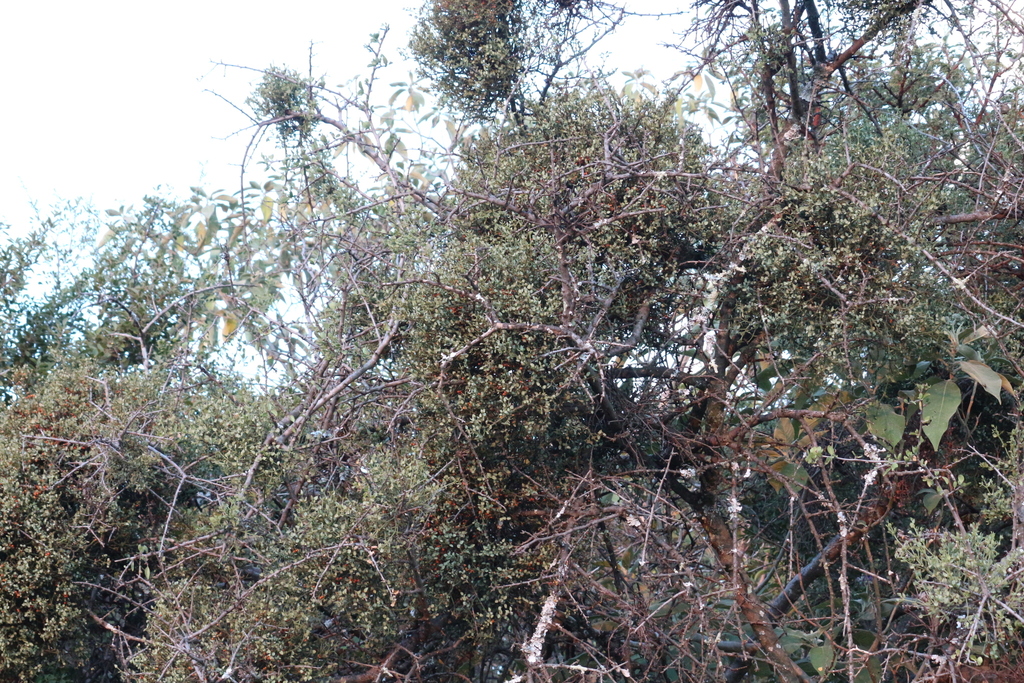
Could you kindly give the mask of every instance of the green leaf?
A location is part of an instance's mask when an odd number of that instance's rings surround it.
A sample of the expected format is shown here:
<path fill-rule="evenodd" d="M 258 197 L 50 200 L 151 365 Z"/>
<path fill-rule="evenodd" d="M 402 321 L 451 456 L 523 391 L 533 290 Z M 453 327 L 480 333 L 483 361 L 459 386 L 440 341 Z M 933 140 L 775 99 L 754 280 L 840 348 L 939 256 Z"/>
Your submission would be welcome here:
<path fill-rule="evenodd" d="M 855 630 L 853 633 L 853 640 L 856 645 L 866 650 L 871 648 L 875 642 L 875 635 L 873 632 L 865 630 Z"/>
<path fill-rule="evenodd" d="M 235 316 L 229 314 L 224 316 L 222 331 L 222 338 L 226 340 L 228 338 L 237 330 L 239 321 Z"/>
<path fill-rule="evenodd" d="M 994 335 L 991 329 L 984 325 L 983 325 L 976 329 L 963 340 L 962 344 L 967 344 L 980 338 L 993 337 Z"/>
<path fill-rule="evenodd" d="M 651 615 L 654 618 L 662 618 L 672 613 L 673 601 L 671 598 L 660 603 Z"/>
<path fill-rule="evenodd" d="M 393 150 L 398 153 L 402 157 L 405 159 L 408 159 L 408 152 L 405 143 L 399 138 Z"/>
<path fill-rule="evenodd" d="M 881 666 L 876 657 L 870 657 L 866 666 L 862 667 L 856 675 L 854 679 L 854 683 L 877 683 L 881 678 Z"/>
<path fill-rule="evenodd" d="M 928 513 L 932 513 L 934 510 L 943 499 L 943 490 L 941 489 L 936 490 L 932 489 L 924 489 L 921 493 L 923 492 L 922 503 Z"/>
<path fill-rule="evenodd" d="M 890 405 L 878 403 L 868 408 L 867 412 L 868 428 L 870 433 L 881 439 L 893 448 L 902 440 L 906 424 L 905 418 L 894 410 Z"/>
<path fill-rule="evenodd" d="M 779 643 L 787 654 L 791 655 L 803 647 L 804 643 L 802 639 L 791 635 L 785 635 L 779 638 Z"/>
<path fill-rule="evenodd" d="M 939 443 L 949 424 L 951 418 L 957 410 L 961 401 L 961 393 L 955 382 L 947 380 L 934 385 L 923 395 L 923 404 L 922 417 L 923 431 L 932 444 L 934 449 L 938 449 Z"/>
<path fill-rule="evenodd" d="M 808 654 L 808 658 L 811 664 L 819 674 L 823 674 L 831 669 L 834 658 L 834 650 L 830 643 L 810 649 Z"/>
<path fill-rule="evenodd" d="M 980 361 L 981 357 L 977 350 L 965 344 L 959 344 L 957 348 L 957 354 L 974 361 Z"/>
<path fill-rule="evenodd" d="M 777 440 L 784 443 L 791 443 L 796 440 L 796 429 L 793 420 L 786 418 L 780 418 L 772 436 Z"/>
<path fill-rule="evenodd" d="M 794 474 L 792 475 L 794 480 L 801 486 L 805 486 L 809 479 L 809 475 L 806 469 L 801 466 L 798 466 Z"/>
<path fill-rule="evenodd" d="M 98 239 L 96 245 L 97 247 L 101 247 L 105 245 L 116 234 L 114 230 L 108 228 Z"/>
<path fill-rule="evenodd" d="M 763 391 L 769 391 L 773 385 L 772 381 L 778 374 L 778 370 L 776 366 L 772 364 L 768 364 L 764 369 L 757 373 L 755 380 L 758 387 Z"/>
<path fill-rule="evenodd" d="M 781 459 L 771 465 L 771 469 L 780 474 L 783 479 L 778 480 L 774 479 L 769 479 L 769 484 L 772 485 L 775 491 L 779 491 L 786 485 L 784 480 L 788 480 L 799 489 L 806 485 L 809 475 L 806 469 L 801 466 L 783 459 Z"/>
<path fill-rule="evenodd" d="M 1004 379 L 1001 375 L 993 370 L 986 364 L 982 362 L 974 360 L 968 360 L 959 362 L 960 369 L 980 384 L 985 390 L 996 398 L 1001 404 L 1001 391 Z"/>
<path fill-rule="evenodd" d="M 916 364 L 913 372 L 911 376 L 911 379 L 915 380 L 923 376 L 931 367 L 932 361 L 921 361 Z"/>

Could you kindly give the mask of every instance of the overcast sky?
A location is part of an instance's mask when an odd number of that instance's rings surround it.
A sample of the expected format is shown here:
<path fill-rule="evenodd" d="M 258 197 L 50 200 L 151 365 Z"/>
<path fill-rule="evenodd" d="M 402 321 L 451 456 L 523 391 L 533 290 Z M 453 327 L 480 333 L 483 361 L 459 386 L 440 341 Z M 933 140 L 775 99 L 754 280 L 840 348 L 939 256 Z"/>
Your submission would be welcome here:
<path fill-rule="evenodd" d="M 260 68 L 273 64 L 305 71 L 312 46 L 314 72 L 335 86 L 361 74 L 370 57 L 364 47 L 370 34 L 390 24 L 389 55 L 397 60 L 420 0 L 346 0 L 298 5 L 262 0 L 180 0 L 171 4 L 120 0 L 7 3 L 0 32 L 0 220 L 18 234 L 31 224 L 34 203 L 43 211 L 60 199 L 84 198 L 100 210 L 136 203 L 159 186 L 167 196 L 187 196 L 189 186 L 234 190 L 238 187 L 238 167 L 250 135 L 245 117 L 218 95 L 242 106 L 257 73 L 217 66 L 218 62 Z M 609 45 L 616 68 L 652 67 L 660 78 L 672 74 L 675 64 L 658 68 L 671 54 L 655 49 L 657 33 L 669 40 L 668 26 L 650 21 L 634 26 Z M 404 78 L 405 64 L 388 81 Z"/>

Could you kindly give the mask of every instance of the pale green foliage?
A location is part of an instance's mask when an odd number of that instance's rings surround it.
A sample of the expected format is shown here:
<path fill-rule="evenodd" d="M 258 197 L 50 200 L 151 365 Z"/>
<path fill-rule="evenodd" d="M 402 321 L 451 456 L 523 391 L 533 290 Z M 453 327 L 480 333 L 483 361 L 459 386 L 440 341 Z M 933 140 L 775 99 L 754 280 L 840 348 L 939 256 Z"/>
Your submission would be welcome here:
<path fill-rule="evenodd" d="M 1002 543 L 996 534 L 987 534 L 977 529 L 969 529 L 964 533 L 926 531 L 912 525 L 897 549 L 897 555 L 916 575 L 917 592 L 912 596 L 931 615 L 955 623 L 951 642 L 961 650 L 973 654 L 992 655 L 1000 649 L 1000 643 L 1009 644 L 1024 628 L 1018 615 L 1024 612 L 1024 586 L 1015 578 L 1024 566 L 1024 553 L 1019 547 L 1007 553 L 1000 547 Z"/>
<path fill-rule="evenodd" d="M 265 73 L 262 81 L 247 101 L 261 120 L 270 120 L 281 119 L 275 123 L 279 133 L 285 141 L 297 135 L 301 142 L 308 138 L 313 131 L 315 118 L 313 116 L 316 104 L 313 92 L 324 84 L 314 82 L 289 69 L 271 66 Z M 289 115 L 298 113 L 299 117 L 290 119 Z"/>
<path fill-rule="evenodd" d="M 89 266 L 46 299 L 31 322 L 15 305 L 2 310 L 17 328 L 3 387 L 10 405 L 0 418 L 0 602 L 0 677 L 87 675 L 137 680 L 495 682 L 527 678 L 555 683 L 822 680 L 862 683 L 951 675 L 970 659 L 1007 670 L 1021 660 L 1019 407 L 1024 342 L 1020 278 L 1018 77 L 1003 67 L 1017 58 L 1002 35 L 928 38 L 957 28 L 926 7 L 890 2 L 829 3 L 815 28 L 807 0 L 787 30 L 774 7 L 755 17 L 738 4 L 703 3 L 700 65 L 732 99 L 728 105 L 676 90 L 687 70 L 660 89 L 640 70 L 621 92 L 602 80 L 556 80 L 587 35 L 618 15 L 596 2 L 433 2 L 425 10 L 413 50 L 454 112 L 420 114 L 411 84 L 382 106 L 371 96 L 385 59 L 375 38 L 372 74 L 341 95 L 286 69 L 270 69 L 249 102 L 264 127 L 276 127 L 285 155 L 272 180 L 230 195 L 196 189 L 187 202 L 147 201 L 143 209 L 118 211 Z M 5 287 L 17 296 L 36 254 L 31 243 L 4 253 Z M 260 387 L 225 371 L 231 352 L 265 361 Z M 853 33 L 867 47 L 833 69 L 819 53 Z M 687 113 L 727 110 L 712 135 L 687 123 Z"/>
<path fill-rule="evenodd" d="M 104 533 L 103 542 L 112 550 L 123 542 L 131 545 L 134 525 L 129 499 L 152 481 L 135 460 L 148 457 L 127 443 L 123 449 L 104 449 L 91 439 L 94 428 L 98 439 L 118 438 L 125 427 L 126 407 L 119 400 L 111 415 L 85 409 L 88 400 L 102 401 L 102 385 L 87 379 L 88 370 L 56 372 L 35 394 L 20 396 L 0 418 L 0 481 L 5 493 L 0 499 L 2 539 L 0 543 L 0 597 L 5 621 L 0 631 L 0 649 L 4 654 L 0 670 L 4 676 L 30 676 L 47 666 L 85 666 L 96 638 L 84 621 L 82 579 L 96 580 L 97 572 L 112 571 L 95 533 Z M 122 387 L 132 411 L 142 406 L 153 394 L 141 378 Z"/>
<path fill-rule="evenodd" d="M 783 197 L 784 211 L 749 242 L 748 277 L 741 286 L 740 313 L 756 329 L 764 328 L 780 347 L 803 356 L 820 352 L 837 364 L 860 366 L 865 362 L 876 368 L 911 358 L 926 358 L 941 342 L 944 336 L 934 324 L 949 315 L 949 290 L 917 248 L 902 232 L 903 228 L 880 223 L 872 211 L 893 201 L 889 189 L 870 168 L 856 168 L 845 174 L 843 190 L 858 197 L 867 207 L 855 205 L 829 187 L 848 164 L 878 164 L 880 159 L 905 159 L 914 136 L 911 130 L 890 130 L 883 139 L 850 140 L 845 157 L 815 155 L 807 146 L 795 153 L 787 170 L 788 187 Z M 912 165 L 902 165 L 896 173 L 914 173 Z M 926 197 L 917 211 L 926 212 L 929 202 Z"/>
<path fill-rule="evenodd" d="M 575 81 L 577 77 L 564 69 L 575 64 L 584 52 L 587 39 L 610 29 L 621 19 L 618 12 L 591 0 L 429 0 L 423 4 L 420 18 L 412 33 L 409 47 L 423 75 L 431 80 L 444 105 L 475 121 L 488 121 L 503 112 L 519 117 L 545 98 L 554 82 L 562 80 Z"/>
<path fill-rule="evenodd" d="M 478 118 L 484 118 L 505 106 L 516 94 L 520 79 L 525 78 L 529 47 L 523 44 L 521 25 L 524 21 L 524 9 L 520 0 L 500 0 L 496 2 L 437 0 L 428 4 L 423 19 L 413 34 L 410 46 L 425 73 L 435 81 L 444 101 Z"/>

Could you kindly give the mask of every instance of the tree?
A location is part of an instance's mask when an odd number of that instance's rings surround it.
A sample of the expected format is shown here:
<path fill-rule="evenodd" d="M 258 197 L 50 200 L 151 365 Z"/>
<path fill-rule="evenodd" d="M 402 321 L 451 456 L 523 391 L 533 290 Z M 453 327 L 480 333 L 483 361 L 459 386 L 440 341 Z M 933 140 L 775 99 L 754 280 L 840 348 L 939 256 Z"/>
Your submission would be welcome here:
<path fill-rule="evenodd" d="M 1020 18 L 1001 3 L 790 2 L 697 2 L 675 80 L 618 90 L 603 79 L 551 78 L 566 65 L 556 50 L 607 15 L 598 3 L 428 3 L 413 46 L 454 114 L 420 111 L 422 92 L 407 84 L 404 113 L 373 99 L 377 72 L 386 62 L 376 41 L 370 75 L 347 94 L 285 69 L 268 69 L 251 102 L 261 130 L 276 130 L 289 154 L 272 181 L 233 195 L 197 192 L 189 203 L 150 202 L 151 214 L 126 212 L 86 273 L 103 315 L 83 317 L 66 354 L 34 374 L 4 375 L 11 401 L 3 420 L 0 578 L 8 621 L 0 625 L 4 677 L 128 674 L 140 680 L 446 680 L 889 681 L 1022 679 L 1024 454 L 1018 399 L 1022 371 Z M 278 384 L 261 392 L 217 360 L 232 347 L 261 355 Z M 411 134 L 402 117 L 423 116 Z"/>
<path fill-rule="evenodd" d="M 425 75 L 434 83 L 443 103 L 452 106 L 471 120 L 489 120 L 496 111 L 522 112 L 528 101 L 543 100 L 554 84 L 574 77 L 565 70 L 571 68 L 602 38 L 618 26 L 623 17 L 622 8 L 596 0 L 471 0 L 467 2 L 432 0 L 424 4 L 421 18 L 411 37 L 410 48 Z"/>

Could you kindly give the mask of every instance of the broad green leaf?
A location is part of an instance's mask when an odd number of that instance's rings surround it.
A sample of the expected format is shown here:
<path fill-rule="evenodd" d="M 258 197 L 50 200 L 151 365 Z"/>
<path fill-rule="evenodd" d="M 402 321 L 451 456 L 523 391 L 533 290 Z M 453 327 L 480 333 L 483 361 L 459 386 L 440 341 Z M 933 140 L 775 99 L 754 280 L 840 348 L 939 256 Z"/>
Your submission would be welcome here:
<path fill-rule="evenodd" d="M 917 379 L 924 375 L 931 367 L 932 361 L 921 361 L 916 364 L 913 372 L 910 379 Z"/>
<path fill-rule="evenodd" d="M 976 329 L 961 342 L 967 344 L 977 339 L 982 338 L 990 337 L 994 336 L 993 332 L 987 326 L 983 325 Z"/>
<path fill-rule="evenodd" d="M 867 412 L 868 428 L 871 433 L 884 441 L 889 445 L 894 448 L 902 439 L 906 424 L 905 417 L 897 413 L 890 405 L 879 403 L 870 407 Z"/>
<path fill-rule="evenodd" d="M 875 633 L 865 630 L 857 630 L 853 632 L 853 640 L 856 645 L 866 650 L 871 648 L 875 642 Z"/>
<path fill-rule="evenodd" d="M 803 466 L 781 459 L 771 465 L 771 469 L 778 473 L 792 483 L 796 485 L 798 489 L 806 485 L 809 477 L 807 470 Z M 775 491 L 780 491 L 786 485 L 781 481 L 770 478 L 769 483 Z"/>
<path fill-rule="evenodd" d="M 972 347 L 965 344 L 959 344 L 957 348 L 957 354 L 974 361 L 980 361 L 981 357 L 979 353 Z"/>
<path fill-rule="evenodd" d="M 808 658 L 811 664 L 819 674 L 823 674 L 827 672 L 831 669 L 834 658 L 834 650 L 830 643 L 810 649 L 808 653 Z"/>
<path fill-rule="evenodd" d="M 261 203 L 260 207 L 264 222 L 269 222 L 272 214 L 273 202 L 274 204 L 272 197 L 266 196 Z"/>
<path fill-rule="evenodd" d="M 96 245 L 98 247 L 102 247 L 116 234 L 114 230 L 108 228 L 98 239 Z"/>
<path fill-rule="evenodd" d="M 241 233 L 244 228 L 244 223 L 239 223 L 232 231 L 227 241 L 227 246 L 230 247 Z"/>
<path fill-rule="evenodd" d="M 672 600 L 671 598 L 660 603 L 651 615 L 654 618 L 661 618 L 669 615 L 672 611 Z"/>
<path fill-rule="evenodd" d="M 778 369 L 775 364 L 768 362 L 760 362 L 758 365 L 758 371 L 755 377 L 755 382 L 758 384 L 759 388 L 763 388 L 766 391 L 771 388 L 771 384 L 770 379 L 774 377 L 778 374 Z M 761 386 L 763 382 L 765 386 Z"/>
<path fill-rule="evenodd" d="M 786 418 L 780 418 L 776 427 L 773 435 L 776 440 L 786 443 L 792 443 L 796 438 L 796 431 L 793 420 Z"/>
<path fill-rule="evenodd" d="M 948 427 L 950 419 L 958 409 L 961 399 L 961 393 L 955 382 L 947 380 L 934 385 L 923 395 L 923 404 L 922 417 L 923 431 L 930 441 L 937 450 L 942 436 Z"/>
<path fill-rule="evenodd" d="M 789 635 L 785 635 L 779 638 L 779 643 L 783 648 L 786 653 L 791 655 L 803 647 L 804 644 L 803 639 Z"/>
<path fill-rule="evenodd" d="M 854 679 L 854 683 L 876 683 L 881 680 L 881 665 L 876 657 L 870 657 L 867 663 L 856 675 Z"/>
<path fill-rule="evenodd" d="M 985 390 L 996 398 L 1001 404 L 1001 389 L 1005 380 L 1001 375 L 993 370 L 986 364 L 982 362 L 974 360 L 960 361 L 960 369 L 979 383 Z"/>
<path fill-rule="evenodd" d="M 931 489 L 924 489 L 923 492 L 922 503 L 929 515 L 934 510 L 943 499 L 943 493 L 942 489 L 937 490 Z"/>

